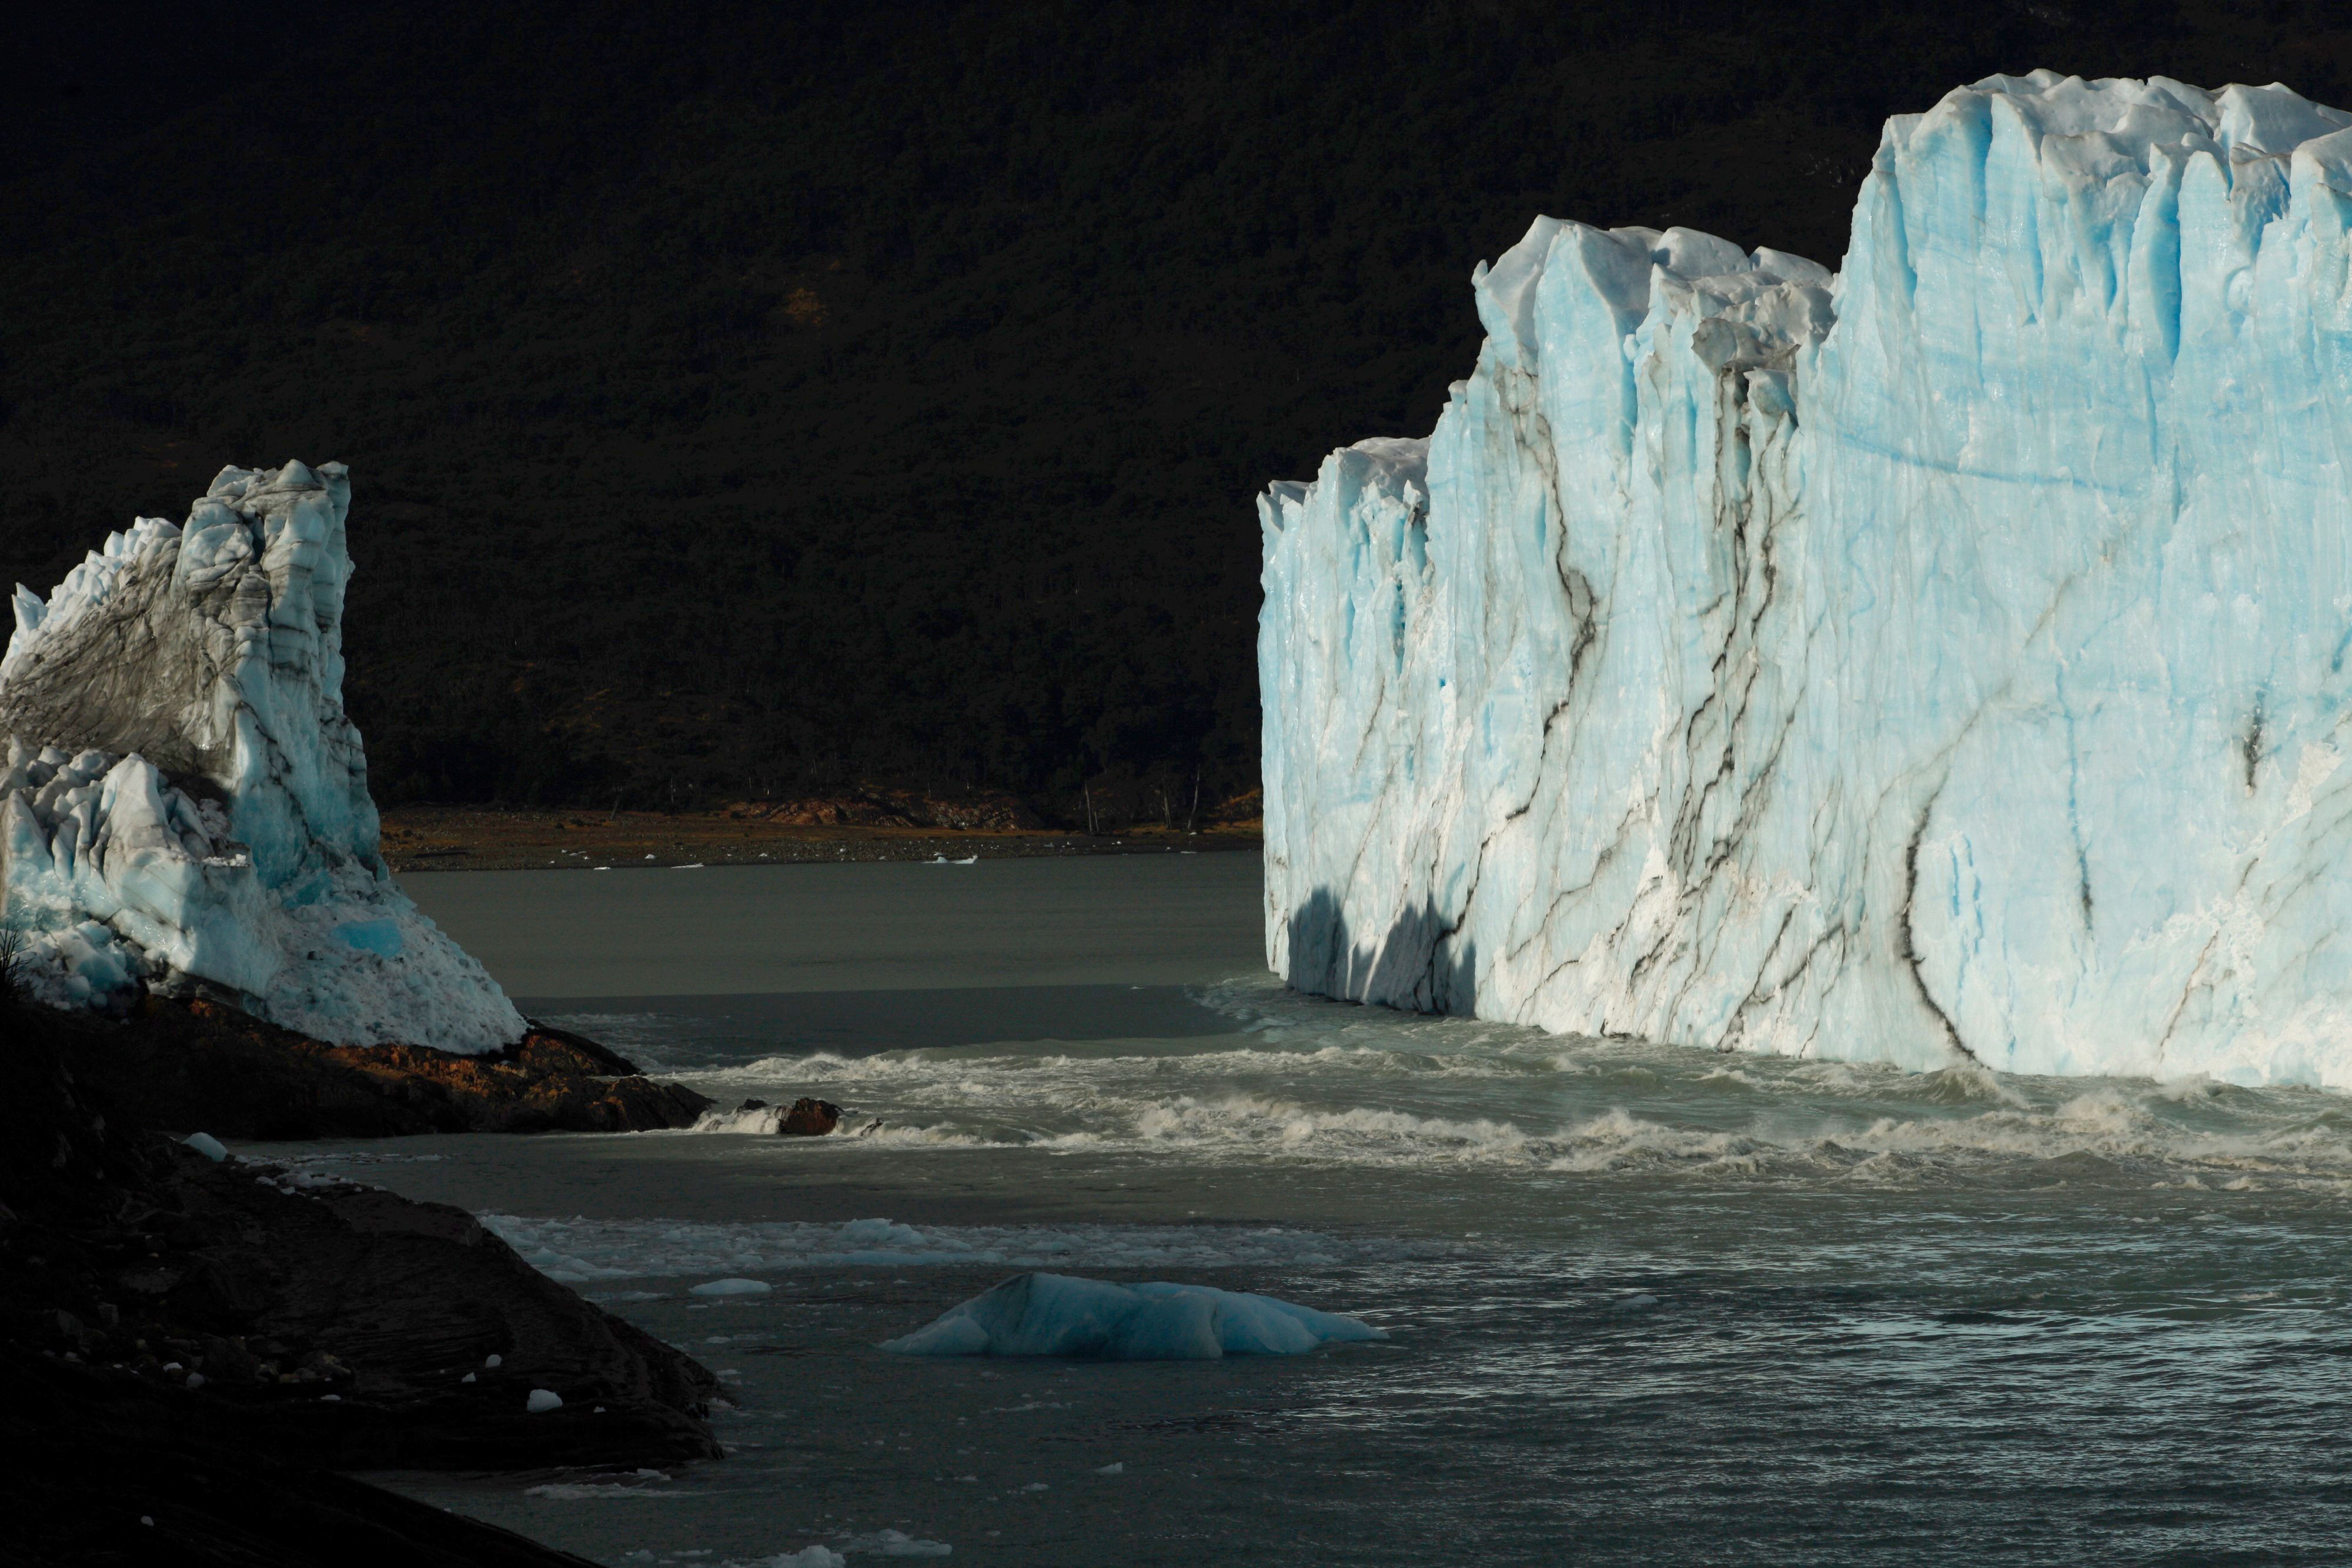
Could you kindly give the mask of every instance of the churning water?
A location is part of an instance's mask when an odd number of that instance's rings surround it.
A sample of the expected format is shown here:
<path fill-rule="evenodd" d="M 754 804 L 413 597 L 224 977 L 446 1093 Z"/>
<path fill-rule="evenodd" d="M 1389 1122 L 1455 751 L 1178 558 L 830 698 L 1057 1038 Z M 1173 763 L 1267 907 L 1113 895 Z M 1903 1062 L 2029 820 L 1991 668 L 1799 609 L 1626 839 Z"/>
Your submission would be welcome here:
<path fill-rule="evenodd" d="M 549 1012 L 720 1100 L 830 1098 L 868 1134 L 805 1141 L 724 1129 L 614 1138 L 427 1139 L 306 1150 L 323 1167 L 474 1207 L 538 1265 L 720 1369 L 737 1406 L 719 1416 L 730 1460 L 656 1477 L 400 1478 L 404 1488 L 610 1563 L 746 1563 L 808 1550 L 1016 1563 L 2307 1562 L 2352 1560 L 2352 1466 L 2341 1437 L 2352 1381 L 2352 1100 L 2316 1091 L 1898 1071 L 1565 1038 L 1487 1022 L 1410 1017 L 1292 996 L 1257 967 L 1255 866 L 1234 856 L 845 868 L 420 879 L 425 906 Z M 1391 1339 L 1294 1359 L 1154 1365 L 904 1361 L 872 1349 L 1008 1273 L 1031 1269 L 1254 1289 L 1374 1321 Z M 768 1281 L 772 1294 L 704 1301 L 686 1289 L 719 1274 Z M 730 922 L 719 956 L 680 921 Z"/>

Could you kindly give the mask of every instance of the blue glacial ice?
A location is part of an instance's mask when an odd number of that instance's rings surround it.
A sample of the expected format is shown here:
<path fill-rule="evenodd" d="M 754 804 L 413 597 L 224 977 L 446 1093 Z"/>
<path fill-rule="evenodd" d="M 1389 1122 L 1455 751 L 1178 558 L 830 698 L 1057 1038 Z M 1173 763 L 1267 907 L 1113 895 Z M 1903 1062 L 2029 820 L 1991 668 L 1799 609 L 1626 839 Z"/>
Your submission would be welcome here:
<path fill-rule="evenodd" d="M 0 664 L 0 732 L 10 737 L 0 779 L 0 841 L 7 921 L 26 936 L 18 973 L 54 1002 L 121 1009 L 143 986 L 167 994 L 212 994 L 313 1038 L 339 1044 L 408 1043 L 477 1053 L 519 1040 L 525 1024 L 494 980 L 399 892 L 382 859 L 361 738 L 342 710 L 341 614 L 352 566 L 344 530 L 351 490 L 343 465 L 295 463 L 272 470 L 224 469 L 182 526 L 143 517 L 77 566 L 47 599 L 17 587 L 15 630 Z"/>
<path fill-rule="evenodd" d="M 1209 1360 L 1231 1354 L 1302 1354 L 1327 1343 L 1369 1341 L 1386 1336 L 1355 1318 L 1328 1313 L 1265 1296 L 1202 1286 L 1152 1282 L 1130 1286 L 1050 1273 L 1028 1273 L 1011 1278 L 980 1296 L 961 1303 L 914 1333 L 887 1342 L 879 1348 L 901 1354 L 1081 1357 L 1114 1360 Z"/>
<path fill-rule="evenodd" d="M 1339 997 L 1696 1046 L 2058 1074 L 2137 1074 L 2352 1085 L 2352 117 L 2275 86 L 2206 91 L 2167 79 L 2085 81 L 2043 73 L 1989 78 L 1888 125 L 1859 196 L 1842 272 L 1685 230 L 1601 229 L 1545 218 L 1472 282 L 1486 342 L 1427 440 L 1367 440 L 1265 495 L 1262 638 L 1268 957 L 1294 987 Z"/>

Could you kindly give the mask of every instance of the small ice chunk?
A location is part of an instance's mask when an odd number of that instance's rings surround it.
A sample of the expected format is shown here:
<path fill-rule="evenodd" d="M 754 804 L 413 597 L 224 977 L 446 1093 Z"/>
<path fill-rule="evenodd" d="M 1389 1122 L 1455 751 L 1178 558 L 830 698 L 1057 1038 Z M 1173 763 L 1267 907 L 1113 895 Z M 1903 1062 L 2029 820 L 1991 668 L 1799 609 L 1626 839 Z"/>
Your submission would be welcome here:
<path fill-rule="evenodd" d="M 1659 1298 L 1652 1294 L 1642 1292 L 1622 1297 L 1612 1303 L 1612 1310 L 1623 1312 L 1642 1312 L 1656 1307 L 1659 1303 Z"/>
<path fill-rule="evenodd" d="M 475 1384 L 478 1380 L 477 1374 L 468 1371 L 460 1380 L 462 1384 Z"/>
<path fill-rule="evenodd" d="M 532 1414 L 546 1413 L 562 1407 L 563 1402 L 561 1396 L 551 1391 L 544 1389 L 532 1389 L 530 1394 L 527 1402 L 527 1411 Z"/>
<path fill-rule="evenodd" d="M 1095 1473 L 1106 1476 L 1114 1476 L 1122 1474 L 1124 1469 L 1123 1462 L 1115 1462 L 1103 1466 L 1097 1467 Z"/>
<path fill-rule="evenodd" d="M 690 1287 L 690 1294 L 707 1297 L 721 1297 L 765 1294 L 771 1291 L 772 1286 L 762 1281 L 741 1278 L 726 1278 Z"/>
<path fill-rule="evenodd" d="M 502 1364 L 502 1356 L 495 1353 L 487 1356 L 484 1363 L 485 1367 L 494 1369 L 499 1367 Z"/>
<path fill-rule="evenodd" d="M 840 1228 L 841 1239 L 855 1246 L 871 1248 L 911 1248 L 928 1246 L 921 1232 L 910 1225 L 894 1225 L 886 1219 L 853 1219 Z"/>
<path fill-rule="evenodd" d="M 1020 1275 L 953 1308 L 919 1331 L 880 1345 L 887 1353 L 921 1355 L 1071 1356 L 1117 1360 L 1216 1359 L 1228 1354 L 1297 1354 L 1328 1343 L 1382 1339 L 1384 1333 L 1356 1319 L 1320 1312 L 1263 1295 L 1161 1282 L 1129 1286 L 1043 1272 Z"/>
<path fill-rule="evenodd" d="M 197 1389 L 205 1385 L 206 1380 L 201 1373 L 191 1372 L 187 1376 L 185 1383 L 185 1386 L 191 1389 Z"/>
<path fill-rule="evenodd" d="M 227 1151 L 223 1144 L 207 1133 L 196 1132 L 184 1140 L 184 1145 L 216 1163 L 226 1160 Z"/>

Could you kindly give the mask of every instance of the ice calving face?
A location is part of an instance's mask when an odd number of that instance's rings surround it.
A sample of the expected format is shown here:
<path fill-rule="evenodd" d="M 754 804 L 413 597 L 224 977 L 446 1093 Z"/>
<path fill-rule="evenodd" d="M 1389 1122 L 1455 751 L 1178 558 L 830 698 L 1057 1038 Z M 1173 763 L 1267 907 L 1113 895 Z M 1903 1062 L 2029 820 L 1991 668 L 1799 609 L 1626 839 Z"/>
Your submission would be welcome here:
<path fill-rule="evenodd" d="M 1268 963 L 1301 990 L 1597 1035 L 1944 1068 L 2352 1085 L 2352 770 L 2342 768 L 2352 716 L 2352 491 L 2338 455 L 2352 444 L 2352 406 L 2338 392 L 2352 358 L 2352 116 L 2273 88 L 2077 78 L 1993 76 L 1888 124 L 1857 201 L 1843 273 L 1699 235 L 1541 221 L 1472 283 L 1486 343 L 1425 441 L 1364 441 L 1262 498 L 1265 599 L 1260 637 Z"/>
<path fill-rule="evenodd" d="M 1359 1321 L 1264 1296 L 1202 1286 L 1154 1282 L 1132 1286 L 1047 1273 L 1030 1273 L 1015 1277 L 950 1310 L 927 1327 L 879 1347 L 894 1354 L 928 1356 L 975 1355 L 1079 1357 L 1115 1360 L 1215 1360 L 1230 1354 L 1299 1354 L 1326 1343 L 1384 1339 L 1384 1333 Z"/>
<path fill-rule="evenodd" d="M 361 739 L 342 709 L 341 614 L 352 564 L 344 540 L 351 486 L 342 465 L 292 463 L 273 470 L 224 469 L 180 527 L 152 517 L 110 538 L 45 599 L 20 586 L 14 596 L 16 628 L 0 665 L 0 732 L 9 736 L 0 800 L 6 919 L 27 936 L 19 976 L 53 1003 L 120 1010 L 145 986 L 164 992 L 227 991 L 259 1017 L 333 1044 L 416 1043 L 466 1053 L 493 1050 L 521 1037 L 524 1023 L 494 981 L 394 886 L 381 855 Z"/>

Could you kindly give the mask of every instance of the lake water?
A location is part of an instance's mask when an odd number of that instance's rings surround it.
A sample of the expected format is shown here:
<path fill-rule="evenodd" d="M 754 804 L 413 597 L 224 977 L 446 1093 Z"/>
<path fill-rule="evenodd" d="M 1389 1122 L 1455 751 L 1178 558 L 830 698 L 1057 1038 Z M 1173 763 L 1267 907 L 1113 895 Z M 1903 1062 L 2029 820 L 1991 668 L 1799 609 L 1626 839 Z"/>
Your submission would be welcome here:
<path fill-rule="evenodd" d="M 2295 1562 L 2351 1561 L 2352 1101 L 2316 1091 L 1898 1071 L 1558 1037 L 1495 1023 L 1412 1017 L 1291 996 L 1264 972 L 1254 858 L 1166 857 L 415 877 L 409 890 L 539 1016 L 588 1031 L 723 1101 L 824 1096 L 877 1132 L 817 1140 L 715 1132 L 272 1146 L 282 1156 L 474 1209 L 545 1269 L 721 1371 L 737 1406 L 718 1415 L 728 1461 L 654 1476 L 392 1477 L 402 1489 L 611 1563 L 747 1563 L 822 1543 L 858 1563 L 950 1547 L 955 1561 L 1029 1564 Z M 1391 1338 L 1298 1357 L 1153 1364 L 904 1360 L 874 1349 L 1011 1273 L 1028 1269 L 1251 1289 L 1368 1319 Z M 686 1288 L 724 1275 L 767 1280 L 772 1294 L 707 1302 Z"/>

